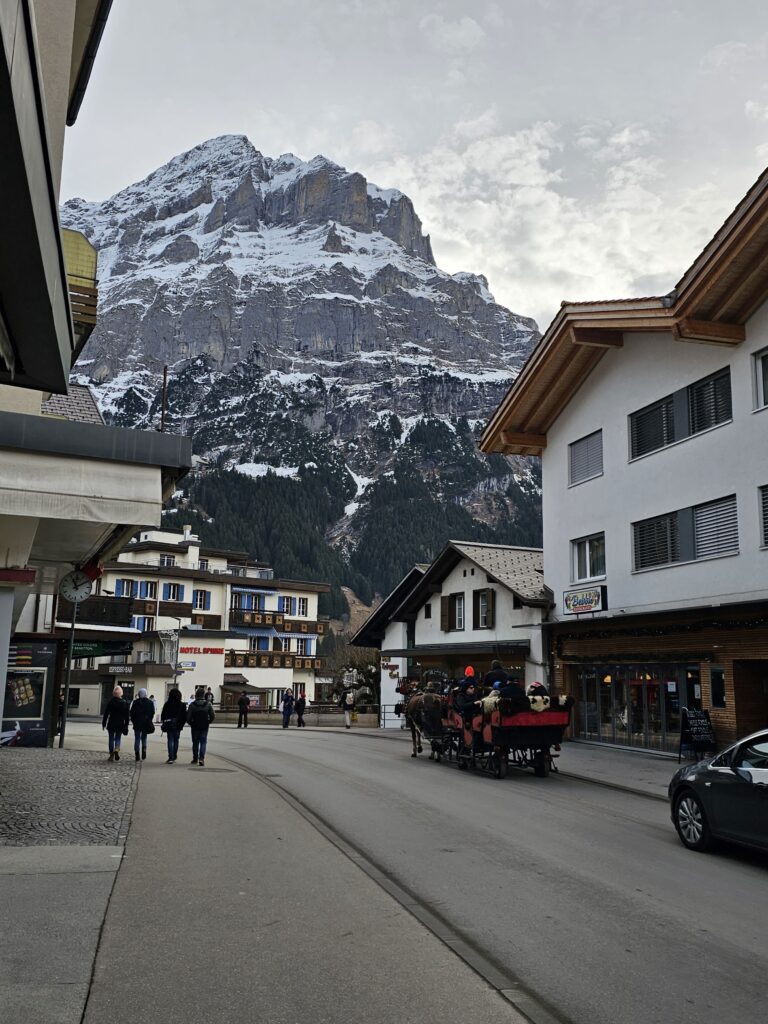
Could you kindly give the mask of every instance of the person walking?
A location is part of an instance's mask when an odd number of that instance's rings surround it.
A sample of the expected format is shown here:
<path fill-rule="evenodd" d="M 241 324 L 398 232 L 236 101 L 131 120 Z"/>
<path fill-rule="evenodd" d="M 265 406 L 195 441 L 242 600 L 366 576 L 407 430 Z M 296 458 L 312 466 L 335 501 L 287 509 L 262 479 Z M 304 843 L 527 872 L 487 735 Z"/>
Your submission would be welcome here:
<path fill-rule="evenodd" d="M 246 691 L 243 691 L 237 702 L 238 706 L 238 721 L 237 728 L 248 728 L 248 713 L 250 706 L 250 702 Z"/>
<path fill-rule="evenodd" d="M 109 746 L 109 761 L 118 761 L 120 757 L 120 749 L 122 736 L 128 734 L 129 714 L 130 710 L 128 702 L 124 700 L 122 686 L 116 685 L 113 690 L 113 694 L 106 706 L 102 722 L 102 728 L 107 730 Z"/>
<path fill-rule="evenodd" d="M 281 704 L 283 719 L 282 727 L 285 729 L 289 728 L 290 719 L 294 709 L 294 695 L 291 689 L 286 688 L 281 699 Z"/>
<path fill-rule="evenodd" d="M 187 721 L 191 728 L 191 733 L 193 753 L 191 764 L 197 764 L 203 767 L 207 746 L 208 730 L 215 717 L 212 703 L 205 698 L 205 691 L 202 686 L 198 688 L 195 700 L 189 706 L 187 713 Z"/>
<path fill-rule="evenodd" d="M 133 702 L 130 709 L 130 718 L 134 731 L 134 741 L 135 761 L 146 759 L 147 747 L 147 736 L 155 731 L 154 722 L 155 707 L 148 697 L 146 688 L 139 688 L 138 696 Z"/>
<path fill-rule="evenodd" d="M 355 700 L 354 691 L 351 686 L 345 686 L 343 691 L 339 700 L 339 705 L 342 709 L 344 713 L 345 726 L 346 730 L 351 728 L 352 714 L 354 710 Z"/>
<path fill-rule="evenodd" d="M 209 685 L 206 691 L 205 695 L 205 699 L 213 705 L 214 701 L 214 695 Z"/>
<path fill-rule="evenodd" d="M 295 708 L 297 719 L 297 727 L 306 727 L 306 724 L 304 720 L 304 715 L 306 707 L 306 695 L 301 691 L 295 702 Z"/>
<path fill-rule="evenodd" d="M 183 701 L 181 692 L 177 687 L 173 687 L 168 693 L 168 697 L 161 711 L 161 728 L 166 734 L 168 753 L 167 764 L 172 764 L 177 760 L 180 734 L 186 722 L 187 716 L 187 708 Z"/>

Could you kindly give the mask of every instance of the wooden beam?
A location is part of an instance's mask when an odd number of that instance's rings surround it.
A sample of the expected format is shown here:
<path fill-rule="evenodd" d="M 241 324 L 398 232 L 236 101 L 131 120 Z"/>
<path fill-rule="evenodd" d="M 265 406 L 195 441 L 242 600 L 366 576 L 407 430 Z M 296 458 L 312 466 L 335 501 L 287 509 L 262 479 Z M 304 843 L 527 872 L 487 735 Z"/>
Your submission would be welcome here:
<path fill-rule="evenodd" d="M 503 445 L 511 447 L 525 447 L 537 449 L 542 449 L 546 447 L 547 442 L 546 435 L 542 434 L 536 434 L 518 433 L 502 430 L 500 433 L 500 440 Z"/>
<path fill-rule="evenodd" d="M 587 328 L 571 326 L 569 330 L 570 343 L 577 345 L 600 348 L 619 348 L 624 346 L 623 331 L 605 328 Z"/>
<path fill-rule="evenodd" d="M 684 318 L 677 323 L 671 332 L 676 340 L 703 343 L 729 345 L 735 345 L 744 341 L 746 334 L 744 325 L 707 321 Z"/>

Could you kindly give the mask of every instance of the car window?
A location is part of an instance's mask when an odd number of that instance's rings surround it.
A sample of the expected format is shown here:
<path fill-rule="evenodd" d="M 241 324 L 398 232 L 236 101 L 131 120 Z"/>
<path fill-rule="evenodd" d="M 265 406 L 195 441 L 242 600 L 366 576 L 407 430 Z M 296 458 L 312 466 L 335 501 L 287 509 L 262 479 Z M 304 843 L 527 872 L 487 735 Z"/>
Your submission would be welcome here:
<path fill-rule="evenodd" d="M 730 767 L 736 747 L 731 747 L 720 754 L 712 760 L 711 767 L 715 768 L 720 767 Z"/>
<path fill-rule="evenodd" d="M 747 768 L 768 769 L 768 736 L 762 736 L 741 747 L 739 751 L 738 763 L 740 767 Z"/>

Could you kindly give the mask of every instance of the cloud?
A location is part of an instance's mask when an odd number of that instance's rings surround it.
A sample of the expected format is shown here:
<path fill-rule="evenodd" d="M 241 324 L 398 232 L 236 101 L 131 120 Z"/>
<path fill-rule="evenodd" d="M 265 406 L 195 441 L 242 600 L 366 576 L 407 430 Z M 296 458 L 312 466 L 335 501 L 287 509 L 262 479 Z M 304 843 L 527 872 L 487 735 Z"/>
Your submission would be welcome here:
<path fill-rule="evenodd" d="M 416 157 L 399 154 L 377 165 L 375 179 L 384 185 L 394 183 L 411 197 L 431 237 L 438 265 L 452 272 L 468 269 L 485 274 L 497 299 L 518 313 L 534 316 L 543 328 L 564 300 L 603 299 L 669 291 L 733 205 L 720 186 L 670 183 L 666 161 L 649 150 L 651 134 L 639 124 L 586 126 L 586 131 L 543 121 L 512 131 L 502 129 L 492 109 L 471 120 L 459 121 L 433 148 Z M 580 173 L 594 180 L 590 196 L 568 182 Z M 607 163 L 601 153 L 612 145 L 616 159 Z"/>
<path fill-rule="evenodd" d="M 714 73 L 730 69 L 740 70 L 744 64 L 758 58 L 764 58 L 768 52 L 768 36 L 763 36 L 750 43 L 739 41 L 729 41 L 715 46 L 705 53 L 701 59 L 700 65 L 702 70 L 707 73 Z"/>
<path fill-rule="evenodd" d="M 751 119 L 761 121 L 768 121 L 768 104 L 757 102 L 759 101 L 748 100 L 745 104 L 745 114 Z"/>
<path fill-rule="evenodd" d="M 454 21 L 447 21 L 441 14 L 432 13 L 423 17 L 419 23 L 419 27 L 426 40 L 434 49 L 450 54 L 459 54 L 474 50 L 486 39 L 486 33 L 479 23 L 472 18 L 465 16 Z"/>

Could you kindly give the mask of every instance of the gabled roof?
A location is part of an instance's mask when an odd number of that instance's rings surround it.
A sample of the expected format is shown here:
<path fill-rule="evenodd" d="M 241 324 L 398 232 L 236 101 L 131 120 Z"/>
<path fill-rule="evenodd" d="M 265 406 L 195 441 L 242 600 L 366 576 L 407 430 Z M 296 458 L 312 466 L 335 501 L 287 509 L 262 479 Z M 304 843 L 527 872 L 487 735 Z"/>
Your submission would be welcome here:
<path fill-rule="evenodd" d="M 512 593 L 524 604 L 548 607 L 552 604 L 552 592 L 543 584 L 543 549 L 456 541 L 449 541 L 447 545 L 391 615 L 390 620 L 402 621 L 412 618 L 430 596 L 440 591 L 440 586 L 447 576 L 463 559 L 467 559 L 484 572 L 489 581 L 497 583 Z"/>
<path fill-rule="evenodd" d="M 43 415 L 58 417 L 76 422 L 97 424 L 104 425 L 104 420 L 89 386 L 69 383 L 68 393 L 52 395 L 49 399 L 42 403 L 42 410 Z"/>
<path fill-rule="evenodd" d="M 764 172 L 689 268 L 669 295 L 645 298 L 564 303 L 485 428 L 480 443 L 481 451 L 540 456 L 545 447 L 548 430 L 607 351 L 623 347 L 625 332 L 670 332 L 672 340 L 732 346 L 745 340 L 745 324 L 768 297 L 768 169 Z"/>
<path fill-rule="evenodd" d="M 426 565 L 415 565 L 392 591 L 377 607 L 350 640 L 349 644 L 353 646 L 380 648 L 388 625 L 394 619 L 393 612 L 418 583 L 428 568 Z"/>

